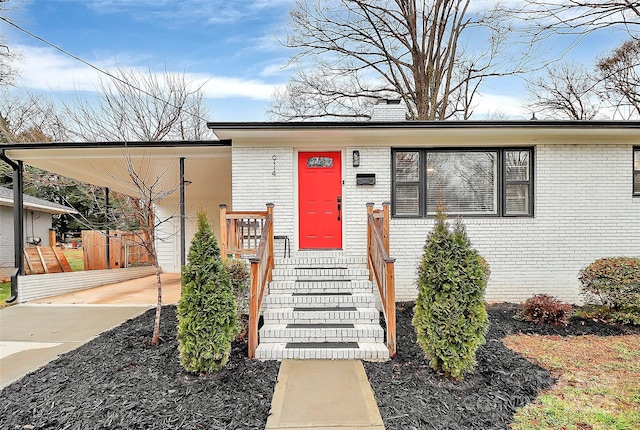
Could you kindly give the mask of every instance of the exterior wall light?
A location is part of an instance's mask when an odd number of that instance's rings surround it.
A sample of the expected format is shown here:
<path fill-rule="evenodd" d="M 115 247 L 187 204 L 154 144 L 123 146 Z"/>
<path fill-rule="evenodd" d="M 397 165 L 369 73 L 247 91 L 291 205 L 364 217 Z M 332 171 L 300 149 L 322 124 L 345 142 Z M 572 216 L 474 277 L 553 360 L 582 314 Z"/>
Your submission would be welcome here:
<path fill-rule="evenodd" d="M 359 150 L 354 150 L 352 154 L 352 161 L 353 167 L 359 167 L 360 165 L 360 154 Z"/>

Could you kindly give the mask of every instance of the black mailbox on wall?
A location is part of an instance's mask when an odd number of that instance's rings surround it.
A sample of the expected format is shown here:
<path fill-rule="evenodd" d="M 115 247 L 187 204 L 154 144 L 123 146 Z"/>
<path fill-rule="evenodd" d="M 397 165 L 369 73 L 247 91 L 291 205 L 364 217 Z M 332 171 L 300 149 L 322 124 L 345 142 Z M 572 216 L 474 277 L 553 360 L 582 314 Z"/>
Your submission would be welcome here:
<path fill-rule="evenodd" d="M 375 185 L 376 181 L 374 173 L 363 173 L 361 174 L 356 174 L 356 184 L 359 185 Z"/>

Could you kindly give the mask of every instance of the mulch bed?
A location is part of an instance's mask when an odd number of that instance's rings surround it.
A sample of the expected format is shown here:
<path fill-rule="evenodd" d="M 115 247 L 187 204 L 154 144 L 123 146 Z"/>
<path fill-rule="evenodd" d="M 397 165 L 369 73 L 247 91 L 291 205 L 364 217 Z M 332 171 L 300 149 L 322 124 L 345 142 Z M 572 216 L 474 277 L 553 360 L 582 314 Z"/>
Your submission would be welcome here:
<path fill-rule="evenodd" d="M 449 429 L 508 429 L 516 410 L 532 401 L 540 391 L 553 385 L 554 381 L 548 371 L 528 361 L 518 354 L 506 348 L 500 340 L 505 336 L 517 333 L 565 336 L 574 335 L 616 335 L 640 332 L 639 330 L 592 321 L 572 319 L 568 327 L 541 326 L 512 318 L 521 308 L 516 304 L 496 304 L 488 307 L 490 326 L 486 337 L 487 343 L 478 349 L 476 371 L 460 382 L 450 381 L 436 374 L 430 367 L 417 341 L 415 332 L 411 324 L 414 302 L 397 303 L 397 356 L 389 362 L 364 364 L 384 422 L 387 429 Z"/>
<path fill-rule="evenodd" d="M 89 343 L 62 356 L 41 369 L 6 387 L 0 394 L 0 429 L 263 429 L 268 415 L 279 368 L 279 362 L 260 362 L 246 359 L 247 348 L 244 342 L 234 342 L 229 364 L 220 372 L 204 376 L 188 374 L 180 367 L 177 348 L 175 305 L 163 308 L 161 326 L 162 345 L 156 347 L 148 346 L 147 342 L 151 337 L 155 310 L 151 310 L 102 335 Z"/>
<path fill-rule="evenodd" d="M 279 362 L 260 362 L 246 359 L 246 343 L 234 342 L 230 361 L 226 368 L 214 374 L 202 376 L 185 373 L 178 363 L 175 306 L 164 307 L 161 328 L 163 343 L 157 347 L 148 346 L 153 324 L 154 310 L 132 319 L 5 388 L 0 394 L 0 429 L 264 429 L 279 368 Z M 568 327 L 539 326 L 514 320 L 513 315 L 520 309 L 515 305 L 493 305 L 489 307 L 490 326 L 486 344 L 479 349 L 477 371 L 461 382 L 453 382 L 436 375 L 430 368 L 416 340 L 411 321 L 414 303 L 399 303 L 397 314 L 398 357 L 386 363 L 364 363 L 387 429 L 506 429 L 516 409 L 532 401 L 541 390 L 552 385 L 554 381 L 548 372 L 504 347 L 500 339 L 509 334 L 519 333 L 561 335 L 614 335 L 628 333 L 629 329 L 588 321 L 573 320 Z"/>

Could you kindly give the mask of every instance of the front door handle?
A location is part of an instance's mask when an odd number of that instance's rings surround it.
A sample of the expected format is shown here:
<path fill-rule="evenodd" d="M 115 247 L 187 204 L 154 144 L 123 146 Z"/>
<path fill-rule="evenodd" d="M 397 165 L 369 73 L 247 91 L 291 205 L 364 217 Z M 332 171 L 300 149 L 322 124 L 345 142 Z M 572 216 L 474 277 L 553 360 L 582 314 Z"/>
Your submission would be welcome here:
<path fill-rule="evenodd" d="M 338 196 L 337 199 L 337 205 L 338 215 L 337 220 L 340 221 L 341 219 L 341 206 L 342 208 L 341 201 L 341 196 Z"/>

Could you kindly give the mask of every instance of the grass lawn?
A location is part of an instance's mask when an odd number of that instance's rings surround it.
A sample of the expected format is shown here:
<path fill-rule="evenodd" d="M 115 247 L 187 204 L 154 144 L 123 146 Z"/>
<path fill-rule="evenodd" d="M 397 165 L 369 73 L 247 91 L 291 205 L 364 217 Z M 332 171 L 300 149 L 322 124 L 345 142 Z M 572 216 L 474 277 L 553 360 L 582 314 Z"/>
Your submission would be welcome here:
<path fill-rule="evenodd" d="M 68 261 L 71 268 L 73 272 L 78 271 L 84 271 L 84 264 L 83 249 L 65 249 L 63 252 Z"/>
<path fill-rule="evenodd" d="M 607 337 L 587 336 L 566 337 L 530 335 L 515 335 L 502 339 L 505 345 L 550 371 L 559 380 L 552 388 L 543 393 L 531 404 L 518 411 L 514 418 L 513 429 L 520 430 L 546 429 L 589 430 L 611 429 L 622 430 L 640 429 L 640 335 L 611 336 Z"/>
<path fill-rule="evenodd" d="M 0 283 L 0 308 L 7 306 L 6 300 L 10 297 L 11 290 L 11 286 L 10 282 L 6 282 L 8 283 Z"/>

